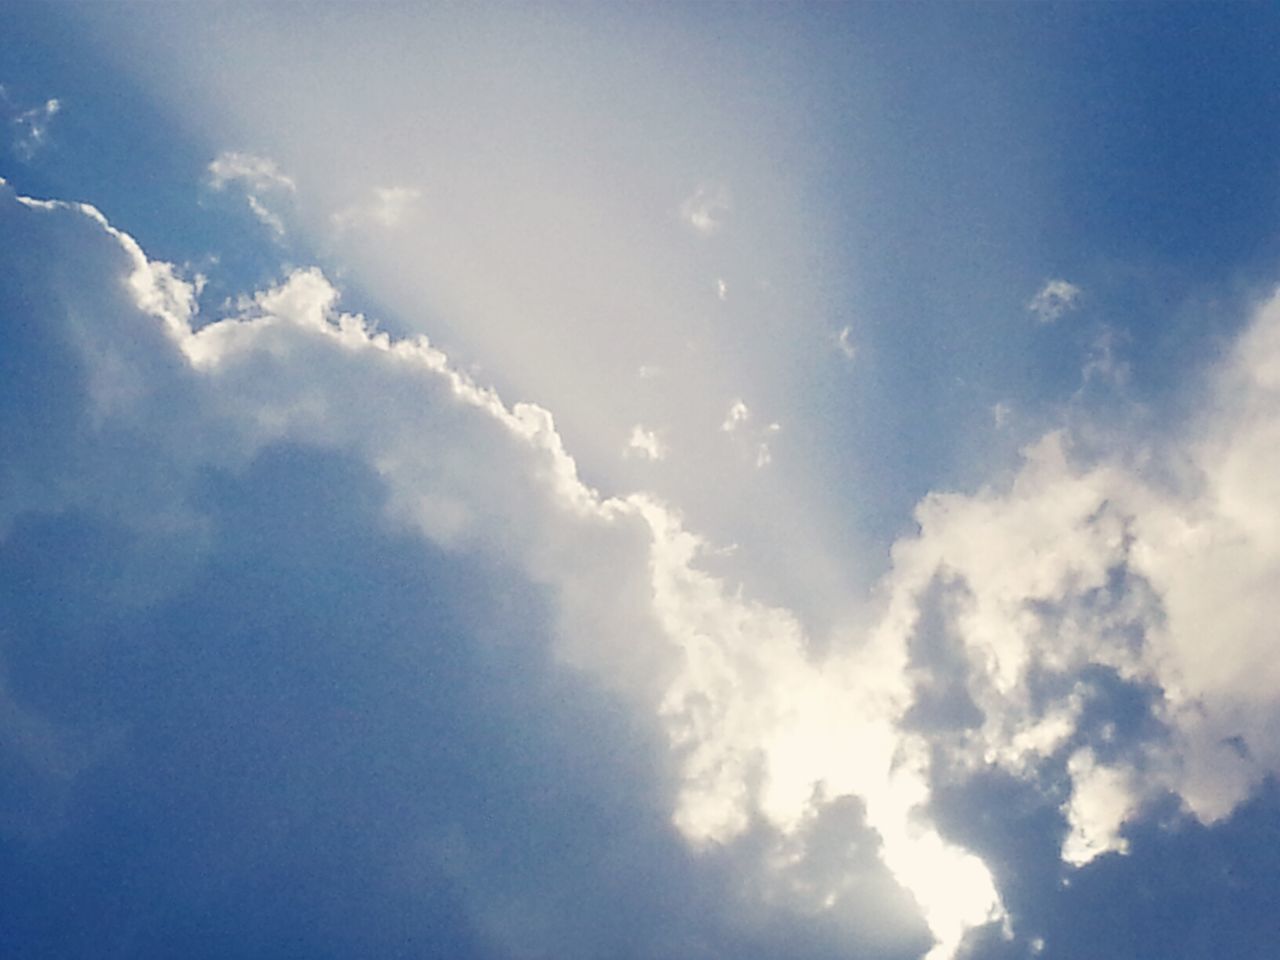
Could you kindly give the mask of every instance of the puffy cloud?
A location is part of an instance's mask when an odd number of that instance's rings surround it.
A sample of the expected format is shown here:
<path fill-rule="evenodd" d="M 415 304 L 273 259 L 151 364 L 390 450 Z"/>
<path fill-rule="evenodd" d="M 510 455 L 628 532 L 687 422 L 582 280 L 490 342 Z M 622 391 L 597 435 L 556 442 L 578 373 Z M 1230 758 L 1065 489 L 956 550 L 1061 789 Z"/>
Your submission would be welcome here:
<path fill-rule="evenodd" d="M 982 719 L 946 745 L 950 763 L 974 769 L 990 763 L 1020 776 L 1063 776 L 1066 782 L 1064 859 L 1077 865 L 1126 848 L 1125 829 L 1162 795 L 1176 795 L 1187 812 L 1210 824 L 1233 812 L 1266 773 L 1280 771 L 1272 733 L 1280 720 L 1268 627 L 1280 612 L 1266 587 L 1280 572 L 1280 509 L 1263 482 L 1279 464 L 1280 392 L 1269 373 L 1275 361 L 1280 298 L 1264 304 L 1217 377 L 1201 419 L 1168 449 L 1115 451 L 1087 460 L 1071 451 L 1067 436 L 1053 433 L 1027 450 L 1025 464 L 1009 490 L 931 496 L 918 508 L 919 537 L 897 544 L 889 582 L 901 622 L 919 621 L 929 586 L 942 576 L 957 592 L 944 620 L 964 668 L 965 690 Z"/>
<path fill-rule="evenodd" d="M 1087 863 L 1103 852 L 1127 852 L 1128 846 L 1120 830 L 1136 811 L 1134 799 L 1141 794 L 1133 781 L 1134 773 L 1130 769 L 1101 766 L 1090 748 L 1084 748 L 1071 756 L 1066 767 L 1072 783 L 1071 795 L 1065 810 L 1070 831 L 1062 849 L 1063 860 L 1077 866 Z"/>
<path fill-rule="evenodd" d="M 458 369 L 426 339 L 394 340 L 338 307 L 338 292 L 319 270 L 303 270 L 240 303 L 233 315 L 194 329 L 194 288 L 87 206 L 8 198 L 3 213 L 19 243 L 6 244 L 11 301 L 44 305 L 56 329 L 41 376 L 8 384 L 6 427 L 40 453 L 6 464 L 0 506 L 7 545 L 34 536 L 31 518 L 103 513 L 145 547 L 124 567 L 147 571 L 150 595 L 131 581 L 111 588 L 146 610 L 217 546 L 199 491 L 210 476 L 245 478 L 285 445 L 343 458 L 377 494 L 358 526 L 514 571 L 546 600 L 547 638 L 556 659 L 617 700 L 660 745 L 670 821 L 706 865 L 727 861 L 767 902 L 829 918 L 859 897 L 900 906 L 898 918 L 862 916 L 870 936 L 911 938 L 912 912 L 925 918 L 938 960 L 955 955 L 969 931 L 1005 917 L 993 872 L 933 818 L 938 783 L 990 771 L 1048 788 L 1046 802 L 1061 820 L 1063 860 L 1078 865 L 1120 850 L 1149 805 L 1171 795 L 1205 823 L 1228 816 L 1268 771 L 1280 770 L 1273 733 L 1280 722 L 1268 627 L 1280 617 L 1270 586 L 1280 574 L 1280 507 L 1256 481 L 1280 468 L 1280 296 L 1264 305 L 1214 381 L 1203 418 L 1167 450 L 1125 449 L 1084 459 L 1063 432 L 1039 440 L 1008 487 L 930 495 L 918 507 L 919 534 L 896 543 L 871 624 L 819 647 L 791 610 L 754 599 L 708 570 L 715 551 L 669 506 L 650 496 L 613 497 L 584 484 L 546 409 L 504 401 Z M 27 733 L 3 746 L 72 779 L 110 749 L 75 727 L 41 726 L 38 712 L 12 690 L 0 703 Z M 509 949 L 556 912 L 554 903 L 529 907 L 528 888 L 503 905 L 472 898 L 481 925 Z M 477 863 L 474 840 L 431 834 L 430 861 L 491 893 L 494 881 Z M 315 498 L 289 471 L 272 475 L 279 497 Z M 749 431 L 752 413 L 735 400 L 724 429 Z M 76 401 L 84 411 L 61 421 L 56 410 Z M 833 864 L 818 855 L 821 847 L 845 851 Z M 328 523 L 332 500 L 310 521 Z M 592 955 L 586 940 L 564 955 Z M 41 429 L 21 426 L 39 409 Z"/>
<path fill-rule="evenodd" d="M 781 887 L 771 864 L 823 815 L 801 781 L 771 773 L 767 815 L 760 814 L 755 770 L 762 740 L 781 747 L 778 710 L 788 711 L 769 671 L 811 678 L 790 613 L 742 600 L 732 588 L 696 567 L 705 547 L 670 508 L 648 497 L 604 497 L 581 481 L 547 411 L 531 404 L 507 404 L 457 369 L 425 339 L 394 340 L 338 307 L 338 293 L 319 270 L 297 270 L 277 286 L 241 300 L 232 315 L 195 328 L 195 291 L 171 266 L 148 260 L 136 243 L 87 205 L 15 200 L 5 191 L 2 224 L 21 244 L 5 244 L 10 259 L 30 248 L 69 254 L 23 261 L 5 275 L 25 285 L 14 301 L 34 304 L 33 326 L 67 362 L 67 385 L 49 406 L 76 410 L 73 424 L 31 440 L 28 454 L 7 463 L 0 512 L 8 521 L 0 547 L 15 551 L 44 522 L 101 514 L 129 545 L 116 562 L 133 611 L 181 609 L 208 590 L 226 630 L 253 623 L 280 605 L 298 627 L 267 626 L 254 662 L 273 664 L 297 639 L 289 630 L 353 630 L 372 610 L 354 591 L 370 589 L 366 573 L 326 602 L 308 586 L 306 603 L 337 604 L 320 622 L 288 600 L 294 582 L 357 575 L 326 542 L 331 525 L 394 555 L 406 536 L 439 552 L 445 567 L 471 557 L 546 597 L 547 642 L 557 662 L 572 665 L 589 689 L 609 691 L 662 748 L 648 785 L 627 786 L 661 804 L 664 779 L 671 778 L 671 828 L 695 846 L 710 844 L 698 870 L 759 877 L 754 894 L 779 910 L 824 916 L 862 883 L 890 902 L 902 891 L 873 854 L 827 876 L 793 866 Z M 524 949 L 585 957 L 617 952 L 536 895 L 537 883 L 503 884 L 483 862 L 475 833 L 452 840 L 433 825 L 421 869 L 444 871 L 465 894 L 470 918 L 503 951 Z M 113 711 L 58 734 L 24 703 L 22 691 L 0 705 L 24 723 L 27 762 L 69 781 L 104 755 L 88 729 L 110 729 Z M 810 925 L 811 956 L 835 956 L 822 943 L 913 942 L 922 934 L 907 900 L 894 920 L 869 915 L 867 931 Z M 223 590 L 266 590 L 236 572 L 279 561 L 284 578 L 233 615 L 218 597 Z M 671 907 L 694 943 L 715 926 L 685 904 Z M 846 823 L 846 843 L 874 852 L 874 826 L 854 818 Z M 693 955 L 656 936 L 637 956 Z M 227 541 L 226 524 L 260 498 L 263 506 Z M 245 739 L 252 748 L 281 754 L 269 728 Z M 121 735 L 139 751 L 154 733 L 138 729 Z M 676 837 L 651 824 L 641 845 Z M 295 468 L 287 451 L 310 451 Z M 338 480 L 305 481 L 315 470 Z M 276 531 L 282 516 L 298 526 Z"/>
<path fill-rule="evenodd" d="M 1038 322 L 1045 324 L 1053 323 L 1066 313 L 1075 308 L 1082 292 L 1078 286 L 1062 279 L 1048 280 L 1044 285 L 1027 304 L 1027 309 L 1036 315 Z"/>

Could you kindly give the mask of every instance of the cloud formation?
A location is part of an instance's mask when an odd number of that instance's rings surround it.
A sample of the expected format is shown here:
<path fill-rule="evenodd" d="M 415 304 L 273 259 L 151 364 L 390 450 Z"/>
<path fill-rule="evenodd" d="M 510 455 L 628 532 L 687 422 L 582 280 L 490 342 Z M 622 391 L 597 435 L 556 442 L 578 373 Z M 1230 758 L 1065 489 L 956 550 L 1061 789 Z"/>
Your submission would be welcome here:
<path fill-rule="evenodd" d="M 13 131 L 12 148 L 21 159 L 30 161 L 49 144 L 49 133 L 53 119 L 63 108 L 59 98 L 50 98 L 35 107 L 24 107 L 14 102 L 7 89 L 0 84 L 0 103 Z"/>
<path fill-rule="evenodd" d="M 218 155 L 208 166 L 208 182 L 212 189 L 220 191 L 232 184 L 239 186 L 244 192 L 247 203 L 254 216 L 278 238 L 284 235 L 285 227 L 280 215 L 269 206 L 266 198 L 290 195 L 296 193 L 296 182 L 284 173 L 272 159 L 244 152 L 227 151 Z"/>
<path fill-rule="evenodd" d="M 666 455 L 666 450 L 656 432 L 640 425 L 636 425 L 629 436 L 625 453 L 629 456 L 636 456 L 653 461 L 664 459 Z"/>
<path fill-rule="evenodd" d="M 7 227 L 27 242 L 7 245 L 21 301 L 43 305 L 66 355 L 33 383 L 83 399 L 84 419 L 42 424 L 41 456 L 6 464 L 0 528 L 8 537 L 32 516 L 101 510 L 150 545 L 141 568 L 164 571 L 147 588 L 163 593 L 183 566 L 161 561 L 180 555 L 195 563 L 210 534 L 194 493 L 210 474 L 240 476 L 285 443 L 341 457 L 363 469 L 380 492 L 378 522 L 443 552 L 509 566 L 546 595 L 553 654 L 654 727 L 670 766 L 669 818 L 676 831 L 706 859 L 763 835 L 763 854 L 743 861 L 764 897 L 823 917 L 857 909 L 867 882 L 888 902 L 900 891 L 926 921 L 938 960 L 956 955 L 969 932 L 1007 917 L 992 870 L 943 830 L 930 811 L 938 785 L 992 772 L 1047 786 L 1045 801 L 1062 824 L 1061 859 L 1078 866 L 1125 850 L 1127 833 L 1164 797 L 1207 824 L 1226 818 L 1280 762 L 1271 732 L 1280 720 L 1268 627 L 1280 617 L 1269 587 L 1280 573 L 1280 511 L 1255 479 L 1280 470 L 1280 295 L 1264 304 L 1215 378 L 1202 418 L 1166 449 L 1119 449 L 1085 457 L 1062 431 L 1031 444 L 1009 486 L 928 496 L 917 508 L 918 533 L 895 544 L 875 622 L 820 649 L 786 607 L 756 600 L 708 570 L 713 547 L 686 527 L 677 510 L 649 495 L 609 496 L 584 483 L 547 410 L 504 400 L 460 371 L 426 339 L 394 340 L 338 307 L 339 293 L 319 269 L 304 269 L 244 300 L 234 314 L 194 329 L 195 288 L 86 205 L 16 199 L 3 187 Z M 7 700 L 28 756 L 72 779 L 107 747 L 72 729 L 60 732 L 16 699 Z M 871 843 L 875 863 L 821 866 L 813 838 L 829 833 Z M 736 400 L 722 428 L 735 435 L 750 428 L 750 410 Z M 911 940 L 909 915 L 875 934 Z M 75 253 L 53 261 L 25 251 L 43 248 Z M 5 429 L 23 438 L 24 407 Z"/>
<path fill-rule="evenodd" d="M 1076 307 L 1082 291 L 1075 285 L 1063 279 L 1048 280 L 1044 285 L 1027 304 L 1027 309 L 1035 315 L 1040 324 L 1051 324 Z"/>
<path fill-rule="evenodd" d="M 857 355 L 857 350 L 852 338 L 852 328 L 846 324 L 839 332 L 834 339 L 837 350 L 844 356 L 846 360 L 853 361 Z"/>
<path fill-rule="evenodd" d="M 716 183 L 702 184 L 680 204 L 680 215 L 683 221 L 701 235 L 710 236 L 718 232 L 722 227 L 732 208 L 731 195 L 727 185 Z"/>
<path fill-rule="evenodd" d="M 357 465 L 379 489 L 381 524 L 458 557 L 481 557 L 511 570 L 549 598 L 549 639 L 554 654 L 661 732 L 673 751 L 666 760 L 683 796 L 667 811 L 683 823 L 701 794 L 695 789 L 708 690 L 697 675 L 737 682 L 712 668 L 729 633 L 720 623 L 774 615 L 743 606 L 722 583 L 682 568 L 702 550 L 671 510 L 645 497 L 606 498 L 582 483 L 545 410 L 524 403 L 510 407 L 459 371 L 424 339 L 395 341 L 336 308 L 337 292 L 319 270 L 297 270 L 279 285 L 243 300 L 233 315 L 193 329 L 195 291 L 168 265 L 150 260 L 91 206 L 15 199 L 6 190 L 4 223 L 27 244 L 6 249 L 76 248 L 76 257 L 8 273 L 23 278 L 29 302 L 42 304 L 39 324 L 69 356 L 64 387 L 45 368 L 39 376 L 50 412 L 78 402 L 74 385 L 83 370 L 85 410 L 74 431 L 54 430 L 30 446 L 33 456 L 8 463 L 0 517 L 8 537 L 21 534 L 33 517 L 102 511 L 141 545 L 124 568 L 166 571 L 152 582 L 128 587 L 152 605 L 182 590 L 193 570 L 213 561 L 211 531 L 219 522 L 202 507 L 199 492 L 211 476 L 240 477 L 288 449 L 307 449 Z M 831 892 L 800 887 L 786 894 L 769 881 L 768 851 L 784 841 L 734 802 L 733 824 L 706 870 L 725 855 L 762 880 L 756 894 L 785 912 L 811 909 Z M 909 907 L 900 905 L 900 916 L 843 937 L 918 938 Z M 875 860 L 831 882 L 874 882 L 892 898 L 895 885 Z M 93 752 L 93 738 L 73 728 L 64 747 L 42 750 L 40 764 L 53 771 L 58 751 Z M 566 947 L 553 911 L 547 948 L 560 955 L 590 957 L 597 951 Z M 482 898 L 472 905 L 505 929 L 513 917 Z M 510 946 L 528 932 L 500 929 L 494 936 Z M 748 826 L 766 846 L 759 854 L 746 844 Z M 732 776 L 722 782 L 745 801 Z M 698 637 L 702 629 L 716 637 L 710 647 Z M 874 837 L 854 818 L 856 836 Z M 690 674 L 673 686 L 672 673 Z"/>
<path fill-rule="evenodd" d="M 993 764 L 1020 777 L 1054 777 L 1065 786 L 1063 859 L 1076 865 L 1125 848 L 1124 830 L 1163 796 L 1176 795 L 1189 813 L 1209 824 L 1228 815 L 1279 761 L 1268 732 L 1280 717 L 1269 685 L 1268 628 L 1276 613 L 1264 585 L 1280 571 L 1280 533 L 1274 500 L 1254 480 L 1274 468 L 1280 393 L 1268 372 L 1275 364 L 1280 294 L 1259 306 L 1250 326 L 1215 379 L 1202 416 L 1172 448 L 1117 451 L 1100 458 L 1073 454 L 1067 434 L 1050 434 L 1027 450 L 1025 464 L 1008 491 L 932 496 L 919 507 L 920 536 L 895 547 L 894 596 L 915 619 L 929 585 L 942 582 L 953 599 L 945 618 L 947 642 L 964 663 L 964 687 L 978 718 L 943 751 L 947 763 L 964 770 Z"/>

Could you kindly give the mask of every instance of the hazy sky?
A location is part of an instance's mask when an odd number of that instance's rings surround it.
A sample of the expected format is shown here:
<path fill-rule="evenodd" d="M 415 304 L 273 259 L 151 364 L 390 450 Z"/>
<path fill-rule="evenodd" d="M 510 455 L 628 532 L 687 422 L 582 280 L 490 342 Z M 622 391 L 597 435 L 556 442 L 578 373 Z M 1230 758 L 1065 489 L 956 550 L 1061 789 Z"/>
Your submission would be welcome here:
<path fill-rule="evenodd" d="M 1280 888 L 1280 497 L 1280 14 L 1267 4 L 465 5 L 14 4 L 0 14 L 0 954 L 36 958 L 438 958 L 488 960 L 862 960 L 1274 956 Z"/>

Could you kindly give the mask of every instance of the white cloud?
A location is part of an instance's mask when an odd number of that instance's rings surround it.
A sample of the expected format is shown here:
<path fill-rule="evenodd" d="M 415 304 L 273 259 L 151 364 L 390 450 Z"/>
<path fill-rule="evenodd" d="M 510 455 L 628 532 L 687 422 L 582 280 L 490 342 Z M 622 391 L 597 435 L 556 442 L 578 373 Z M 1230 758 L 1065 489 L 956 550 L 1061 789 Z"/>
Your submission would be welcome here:
<path fill-rule="evenodd" d="M 653 430 L 647 429 L 640 425 L 636 425 L 630 434 L 624 454 L 628 456 L 639 457 L 653 461 L 665 459 L 666 451 L 657 434 Z"/>
<path fill-rule="evenodd" d="M 761 469 L 771 464 L 773 460 L 772 452 L 768 442 L 762 439 L 758 444 L 755 462 L 756 469 Z M 768 425 L 764 430 L 762 436 L 768 436 L 781 432 L 781 424 L 774 422 Z"/>
<path fill-rule="evenodd" d="M 680 217 L 696 231 L 705 236 L 713 235 L 721 229 L 732 208 L 730 191 L 724 184 L 702 184 L 680 205 Z"/>
<path fill-rule="evenodd" d="M 740 399 L 735 399 L 731 404 L 724 420 L 721 425 L 721 430 L 725 432 L 733 432 L 749 420 L 751 413 L 745 402 Z"/>
<path fill-rule="evenodd" d="M 1052 432 L 1026 450 L 1024 463 L 1008 487 L 928 496 L 918 507 L 919 535 L 898 542 L 879 593 L 884 604 L 871 626 L 818 652 L 798 617 L 783 606 L 759 602 L 703 565 L 715 552 L 668 506 L 649 496 L 611 497 L 584 484 L 546 409 L 506 402 L 462 372 L 425 339 L 394 340 L 338 307 L 338 293 L 319 270 L 303 270 L 245 301 L 234 315 L 192 330 L 195 292 L 170 266 L 152 261 L 90 207 L 30 201 L 29 211 L 98 232 L 109 269 L 123 272 L 136 315 L 70 332 L 90 373 L 96 417 L 154 439 L 177 478 L 211 464 L 234 466 L 281 439 L 341 452 L 372 468 L 386 485 L 388 521 L 448 549 L 499 557 L 551 592 L 558 655 L 662 726 L 674 769 L 673 823 L 695 849 L 731 844 L 761 823 L 789 843 L 809 829 L 816 813 L 843 798 L 859 798 L 887 869 L 915 899 L 937 942 L 931 957 L 951 957 L 968 929 L 1004 915 L 999 894 L 983 861 L 944 838 L 927 814 L 936 761 L 961 769 L 995 767 L 1021 778 L 1059 769 L 1067 779 L 1065 861 L 1074 864 L 1123 850 L 1125 826 L 1166 790 L 1206 823 L 1227 815 L 1280 760 L 1272 732 L 1280 722 L 1280 669 L 1271 653 L 1280 610 L 1272 585 L 1280 578 L 1280 505 L 1260 478 L 1280 474 L 1280 295 L 1263 306 L 1218 375 L 1201 421 L 1159 458 L 1134 446 L 1080 463 L 1066 434 Z M 965 668 L 957 678 L 974 707 L 974 724 L 936 736 L 912 723 L 932 664 L 920 658 L 918 638 L 933 628 Z M 1159 737 L 1117 733 L 1088 719 L 1107 709 L 1107 687 L 1099 679 L 1143 694 Z M 778 425 L 757 430 L 745 402 L 735 399 L 722 426 L 757 452 Z M 0 518 L 23 508 L 13 497 L 105 497 L 88 483 L 41 490 L 34 484 L 10 486 Z M 802 886 L 817 912 L 838 901 L 839 879 L 812 877 Z M 947 595 L 935 617 L 926 616 L 931 590 Z M 1032 684 L 1056 677 L 1048 693 Z"/>
<path fill-rule="evenodd" d="M 1140 444 L 1077 464 L 1065 434 L 1051 434 L 1027 450 L 1025 464 L 1009 490 L 972 495 L 932 495 L 919 507 L 920 537 L 896 545 L 890 583 L 901 637 L 909 634 L 928 584 L 945 575 L 960 597 L 948 623 L 971 671 L 965 685 L 983 719 L 958 749 L 968 763 L 993 763 L 1019 775 L 1064 761 L 1072 790 L 1064 811 L 1069 827 L 1063 858 L 1075 864 L 1125 849 L 1123 828 L 1166 790 L 1180 798 L 1188 812 L 1208 823 L 1230 814 L 1265 773 L 1280 770 L 1280 755 L 1269 732 L 1280 720 L 1280 674 L 1271 656 L 1269 626 L 1280 617 L 1280 605 L 1266 586 L 1280 576 L 1280 506 L 1262 479 L 1280 469 L 1280 391 L 1270 374 L 1279 354 L 1280 294 L 1261 307 L 1239 345 L 1220 370 L 1202 418 L 1168 449 L 1145 452 Z M 1099 669 L 1117 685 L 1148 697 L 1149 724 L 1161 733 L 1118 744 L 1115 722 L 1085 727 L 1086 707 L 1106 715 L 1108 690 L 1097 678 Z M 1058 677 L 1059 694 L 1046 700 L 1032 694 L 1033 677 Z M 1073 738 L 1078 746 L 1068 759 L 1061 755 Z"/>
<path fill-rule="evenodd" d="M 1078 286 L 1062 279 L 1048 280 L 1044 285 L 1027 304 L 1027 309 L 1036 315 L 1038 322 L 1045 324 L 1053 323 L 1066 313 L 1076 307 L 1082 291 Z"/>
<path fill-rule="evenodd" d="M 272 211 L 254 194 L 248 194 L 245 198 L 250 209 L 257 219 L 271 230 L 275 236 L 281 237 L 286 233 L 282 218 Z"/>
<path fill-rule="evenodd" d="M 264 195 L 281 196 L 295 194 L 297 185 L 292 178 L 283 173 L 273 160 L 245 152 L 227 151 L 218 155 L 208 166 L 208 183 L 215 190 L 224 190 L 229 184 L 236 184 L 244 191 L 247 203 L 256 218 L 270 229 L 276 237 L 282 237 L 286 231 L 283 220 L 263 199 Z"/>
<path fill-rule="evenodd" d="M 293 179 L 283 173 L 273 160 L 246 152 L 226 151 L 217 156 L 208 166 L 209 182 L 214 189 L 220 190 L 230 183 L 242 184 L 247 190 L 258 192 L 280 189 L 290 192 L 296 192 L 296 184 Z"/>
<path fill-rule="evenodd" d="M 728 296 L 728 287 L 726 281 L 722 278 L 718 278 L 716 282 L 717 297 L 722 302 L 726 301 Z"/>
<path fill-rule="evenodd" d="M 1125 853 L 1129 848 L 1121 833 L 1122 826 L 1135 812 L 1135 801 L 1140 789 L 1134 784 L 1135 772 L 1129 769 L 1107 767 L 1098 763 L 1092 750 L 1086 748 L 1072 755 L 1067 767 L 1072 783 L 1072 793 L 1064 808 L 1070 831 L 1063 845 L 1062 857 L 1065 862 L 1078 866 L 1089 862 L 1101 854 L 1109 852 Z"/>
<path fill-rule="evenodd" d="M 850 326 L 846 325 L 838 333 L 835 338 L 835 344 L 837 349 L 847 360 L 852 361 L 857 357 L 857 350 L 855 345 L 852 340 L 852 331 Z"/>
<path fill-rule="evenodd" d="M 749 426 L 753 413 L 742 399 L 735 399 L 731 404 L 725 418 L 721 424 L 720 431 L 732 434 L 743 435 L 740 443 L 751 444 L 752 459 L 756 469 L 761 469 L 771 464 L 774 458 L 767 438 L 781 432 L 781 424 L 772 422 L 761 428 L 753 429 Z"/>
<path fill-rule="evenodd" d="M 48 145 L 50 128 L 54 117 L 61 111 L 62 105 L 58 98 L 50 98 L 37 106 L 25 108 L 14 103 L 5 87 L 0 84 L 0 105 L 8 115 L 9 124 L 14 130 L 12 143 L 14 151 L 24 160 L 31 160 Z"/>
<path fill-rule="evenodd" d="M 111 363 L 114 377 L 140 386 L 128 403 L 103 402 L 96 412 L 105 427 L 150 436 L 158 449 L 131 466 L 149 469 L 163 461 L 170 492 L 211 465 L 231 470 L 280 440 L 340 452 L 374 469 L 387 489 L 387 520 L 449 550 L 478 552 L 500 558 L 552 592 L 557 655 L 660 724 L 669 741 L 679 787 L 672 822 L 694 847 L 731 844 L 760 817 L 785 838 L 807 829 L 817 783 L 826 783 L 831 797 L 866 796 L 868 826 L 882 836 L 885 864 L 915 894 L 941 942 L 953 945 L 965 925 L 997 908 L 982 863 L 912 820 L 911 807 L 922 799 L 918 769 L 895 762 L 894 733 L 856 673 L 838 661 L 828 670 L 810 660 L 803 631 L 790 611 L 745 599 L 740 590 L 699 568 L 718 552 L 688 530 L 673 509 L 648 496 L 606 497 L 582 483 L 547 411 L 528 403 L 511 406 L 461 372 L 424 339 L 396 341 L 337 309 L 337 292 L 318 269 L 296 271 L 283 284 L 243 300 L 235 315 L 193 329 L 195 291 L 168 265 L 148 260 L 131 238 L 112 229 L 92 207 L 32 201 L 30 208 L 60 217 L 79 233 L 98 229 L 100 270 L 124 269 L 134 309 L 84 334 L 131 346 Z M 844 879 L 837 875 L 803 887 L 815 911 L 838 902 Z M 938 902 L 938 876 L 964 880 L 969 900 Z M 866 744 L 852 765 L 837 731 L 855 731 Z M 92 369 L 108 360 L 97 341 L 84 343 L 82 359 Z M 102 496 L 100 480 L 75 493 L 63 488 L 59 496 Z M 112 511 L 123 522 L 146 523 L 145 512 Z M 151 367 L 176 380 L 152 383 Z M 77 266 L 82 274 L 97 268 L 87 256 Z M 751 868 L 772 876 L 767 857 Z"/>

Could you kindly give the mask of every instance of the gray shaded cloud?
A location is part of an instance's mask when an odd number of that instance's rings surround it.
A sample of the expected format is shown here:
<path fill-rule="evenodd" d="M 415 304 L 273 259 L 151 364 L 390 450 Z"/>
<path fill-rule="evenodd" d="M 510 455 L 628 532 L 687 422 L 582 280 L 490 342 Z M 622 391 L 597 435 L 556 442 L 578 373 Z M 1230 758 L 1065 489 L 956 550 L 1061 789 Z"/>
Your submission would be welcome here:
<path fill-rule="evenodd" d="M 707 929 L 691 916 L 675 936 L 691 956 L 731 941 L 768 953 L 779 930 L 806 925 L 814 956 L 862 943 L 917 954 L 923 914 L 940 958 L 984 939 L 1006 914 L 989 869 L 946 824 L 944 791 L 971 782 L 1043 787 L 1038 823 L 1052 822 L 1056 869 L 1113 861 L 1170 801 L 1204 824 L 1223 822 L 1278 765 L 1268 732 L 1276 717 L 1265 633 L 1280 539 L 1275 503 L 1251 482 L 1274 465 L 1280 301 L 1265 303 L 1213 384 L 1204 420 L 1178 442 L 1187 484 L 1158 483 L 1137 454 L 1083 459 L 1059 433 L 1033 444 L 1009 487 L 931 496 L 918 508 L 919 534 L 896 544 L 881 617 L 868 633 L 817 657 L 793 613 L 756 602 L 701 568 L 705 546 L 668 506 L 646 497 L 610 498 L 582 483 L 547 410 L 503 400 L 457 370 L 427 340 L 393 340 L 337 307 L 337 292 L 318 270 L 303 270 L 243 301 L 233 315 L 193 330 L 194 292 L 170 266 L 153 261 L 90 206 L 17 200 L 5 190 L 3 229 L 17 239 L 7 292 L 31 322 L 11 332 L 24 358 L 0 418 L 31 454 L 8 466 L 0 506 L 4 545 L 51 555 L 106 517 L 121 575 L 74 609 L 105 603 L 119 636 L 204 582 L 240 584 L 205 618 L 198 603 L 145 634 L 170 636 L 184 621 L 226 623 L 250 596 L 271 615 L 239 638 L 236 662 L 288 676 L 270 657 L 297 655 L 300 633 L 322 637 L 335 616 L 349 640 L 373 611 L 347 623 L 335 609 L 359 574 L 345 566 L 317 569 L 309 556 L 360 555 L 358 536 L 407 547 L 421 569 L 463 558 L 490 571 L 480 580 L 526 584 L 539 604 L 512 612 L 513 622 L 537 624 L 538 671 L 573 670 L 571 702 L 608 703 L 640 731 L 639 766 L 582 782 L 581 798 L 611 796 L 621 781 L 645 784 L 626 822 L 647 823 L 671 858 L 657 868 L 700 878 L 679 889 L 725 893 L 730 875 L 742 881 Z M 523 879 L 506 877 L 471 828 L 426 836 L 426 860 L 467 908 L 466 936 L 501 954 L 535 942 L 564 956 L 586 956 L 620 940 L 615 930 L 558 918 L 580 882 L 533 866 Z M 114 768 L 114 744 L 84 737 L 129 712 L 61 716 L 64 706 L 10 681 L 10 713 L 46 720 L 59 747 L 40 753 L 7 741 L 7 761 L 28 772 L 17 790 L 72 798 L 72 785 Z M 341 511 L 299 479 L 313 472 L 355 495 L 354 540 L 330 541 Z M 907 904 L 902 915 L 873 917 L 842 928 L 848 901 Z M 270 593 L 302 572 L 318 616 Z M 235 516 L 259 491 L 289 524 L 276 530 L 269 515 Z M 570 843 L 562 825 L 540 821 L 527 842 Z M 287 738 L 319 716 L 311 704 L 272 731 Z M 52 405 L 33 430 L 24 382 Z M 552 734 L 536 748 L 572 755 L 575 741 Z M 254 709 L 277 710 L 274 681 L 255 694 Z M 645 940 L 635 956 L 669 954 L 672 942 Z M 1221 642 L 1210 660 L 1198 640 L 1211 624 Z M 216 647 L 216 636 L 199 634 L 192 651 Z M 767 930 L 748 921 L 762 909 L 771 917 Z M 481 644 L 507 632 L 500 617 Z M 306 661 L 321 691 L 326 671 Z"/>
<path fill-rule="evenodd" d="M 691 539 L 658 503 L 602 500 L 580 484 L 545 412 L 502 402 L 457 372 L 426 341 L 394 342 L 335 309 L 335 292 L 318 271 L 302 271 L 193 333 L 193 291 L 87 206 L 16 200 L 6 187 L 0 201 L 5 303 L 21 307 L 0 353 L 19 375 L 0 386 L 0 424 L 22 455 L 7 461 L 0 493 L 0 567 L 25 573 L 5 580 L 5 708 L 59 732 L 54 747 L 33 751 L 12 736 L 0 744 L 8 785 L 0 795 L 4 869 L 26 892 L 13 942 L 50 944 L 65 956 L 224 956 L 275 943 L 337 956 L 395 955 L 621 957 L 705 956 L 834 958 L 860 942 L 905 960 L 928 938 L 913 907 L 878 858 L 876 837 L 859 815 L 812 817 L 841 837 L 844 869 L 804 852 L 778 887 L 771 864 L 805 843 L 749 810 L 743 830 L 697 856 L 671 822 L 697 739 L 672 754 L 668 725 L 694 716 L 701 690 L 667 694 L 674 641 L 684 642 L 693 589 L 700 623 L 724 616 L 716 582 L 687 568 Z M 75 880 L 53 897 L 42 875 L 48 863 Z M 849 926 L 821 901 L 831 895 L 867 921 Z M 860 890 L 898 908 L 894 917 L 869 908 Z M 13 815 L 40 808 L 36 825 Z"/>

